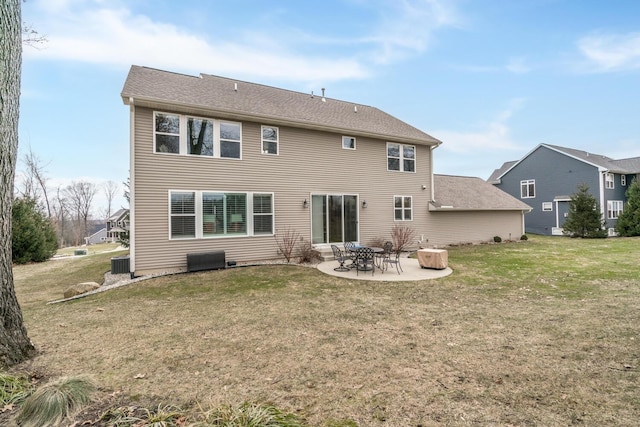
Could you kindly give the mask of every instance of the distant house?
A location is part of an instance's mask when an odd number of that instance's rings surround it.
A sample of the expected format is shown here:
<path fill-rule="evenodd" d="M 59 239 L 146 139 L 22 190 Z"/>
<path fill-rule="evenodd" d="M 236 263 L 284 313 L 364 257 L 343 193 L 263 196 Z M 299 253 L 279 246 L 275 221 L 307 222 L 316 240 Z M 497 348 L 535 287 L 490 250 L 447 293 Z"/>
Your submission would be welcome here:
<path fill-rule="evenodd" d="M 389 238 L 392 227 L 397 224 L 410 226 L 421 241 L 433 245 L 491 240 L 494 235 L 518 237 L 524 232 L 523 213 L 529 210 L 527 205 L 501 193 L 481 179 L 433 176 L 433 152 L 442 142 L 424 132 L 376 108 L 311 93 L 301 93 L 238 80 L 208 75 L 191 76 L 133 65 L 120 95 L 130 110 L 131 210 L 130 270 L 136 275 L 162 271 L 186 271 L 188 255 L 224 250 L 227 260 L 254 261 L 282 258 L 275 240 L 287 230 L 294 230 L 321 251 L 346 241 L 367 243 L 377 238 Z"/>
<path fill-rule="evenodd" d="M 91 235 L 87 237 L 85 237 L 85 244 L 87 245 L 91 245 L 101 243 L 108 241 L 107 233 L 107 229 L 103 227 L 103 228 L 99 230 Z"/>
<path fill-rule="evenodd" d="M 107 240 L 111 242 L 117 242 L 122 234 L 127 232 L 129 229 L 129 209 L 119 209 L 107 219 L 106 226 L 107 236 Z"/>
<path fill-rule="evenodd" d="M 564 223 L 568 215 L 571 195 L 577 192 L 577 187 L 581 184 L 586 184 L 589 188 L 591 195 L 597 200 L 610 235 L 614 235 L 616 221 L 626 202 L 625 194 L 629 183 L 640 176 L 640 157 L 617 160 L 601 155 L 580 150 L 547 144 L 540 144 L 518 161 L 507 162 L 493 172 L 487 182 L 530 205 L 534 209 L 526 216 L 525 227 L 527 232 L 545 235 L 561 235 Z"/>

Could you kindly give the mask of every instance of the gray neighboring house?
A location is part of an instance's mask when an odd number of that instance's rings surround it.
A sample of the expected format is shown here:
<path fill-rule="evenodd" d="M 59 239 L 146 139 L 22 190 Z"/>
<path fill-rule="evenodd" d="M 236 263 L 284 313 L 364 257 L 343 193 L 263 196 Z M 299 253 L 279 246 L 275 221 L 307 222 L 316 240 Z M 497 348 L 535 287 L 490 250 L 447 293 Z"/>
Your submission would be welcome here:
<path fill-rule="evenodd" d="M 255 261 L 282 258 L 275 240 L 290 228 L 321 251 L 346 241 L 367 243 L 376 238 L 389 238 L 392 227 L 398 223 L 413 228 L 420 240 L 430 246 L 491 240 L 494 235 L 518 237 L 523 233 L 523 214 L 530 208 L 509 196 L 497 198 L 495 204 L 487 204 L 495 188 L 480 179 L 433 177 L 433 152 L 442 142 L 377 108 L 311 93 L 296 92 L 243 81 L 204 74 L 193 76 L 132 65 L 120 96 L 130 112 L 130 269 L 133 274 L 186 271 L 188 254 L 199 256 L 202 252 L 225 251 L 226 260 Z"/>
<path fill-rule="evenodd" d="M 108 218 L 106 223 L 107 239 L 105 240 L 112 242 L 117 242 L 122 234 L 126 233 L 129 229 L 129 210 L 127 209 L 121 208 L 113 214 Z"/>
<path fill-rule="evenodd" d="M 610 235 L 615 235 L 615 226 L 618 215 L 623 210 L 626 199 L 625 193 L 632 180 L 640 178 L 640 157 L 616 160 L 603 155 L 591 153 L 581 150 L 547 144 L 540 144 L 518 161 L 507 162 L 493 172 L 487 181 L 504 191 L 530 205 L 533 209 L 526 217 L 525 226 L 526 232 L 544 235 L 562 235 L 563 224 L 568 216 L 571 195 L 577 192 L 577 187 L 583 183 L 587 185 L 592 196 L 597 200 Z"/>
<path fill-rule="evenodd" d="M 87 237 L 85 237 L 85 243 L 86 245 L 90 245 L 102 243 L 108 241 L 107 232 L 107 228 L 104 227 L 99 230 L 91 235 Z"/>

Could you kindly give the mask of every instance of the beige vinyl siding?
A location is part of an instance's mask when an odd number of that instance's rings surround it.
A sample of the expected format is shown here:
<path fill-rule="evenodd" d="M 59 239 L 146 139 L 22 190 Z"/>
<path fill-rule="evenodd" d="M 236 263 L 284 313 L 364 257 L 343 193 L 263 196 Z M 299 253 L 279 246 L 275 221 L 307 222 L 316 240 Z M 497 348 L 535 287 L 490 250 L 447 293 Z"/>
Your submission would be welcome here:
<path fill-rule="evenodd" d="M 475 243 L 493 241 L 493 236 L 499 236 L 504 240 L 508 239 L 519 240 L 524 233 L 522 211 L 456 211 L 445 212 L 430 212 L 430 231 L 424 235 L 428 239 L 427 246 L 467 243 Z"/>
<path fill-rule="evenodd" d="M 368 208 L 359 207 L 360 240 L 365 243 L 375 237 L 389 238 L 394 221 L 393 196 L 398 195 L 413 196 L 413 221 L 400 222 L 414 228 L 418 234 L 426 234 L 431 228 L 427 211 L 431 188 L 430 151 L 428 146 L 416 145 L 416 173 L 408 173 L 387 171 L 386 141 L 359 136 L 356 150 L 342 150 L 342 133 L 332 133 L 279 126 L 279 154 L 275 156 L 261 154 L 261 125 L 273 125 L 267 122 L 242 122 L 242 160 L 180 155 L 166 155 L 153 153 L 153 110 L 137 107 L 135 114 L 135 160 L 133 187 L 135 194 L 135 274 L 157 271 L 185 270 L 187 253 L 225 249 L 227 260 L 256 261 L 279 257 L 273 236 L 257 236 L 178 240 L 169 240 L 169 190 L 259 192 L 274 193 L 275 232 L 281 232 L 288 227 L 297 231 L 306 241 L 311 239 L 311 209 L 302 207 L 304 199 L 311 201 L 311 194 L 354 194 L 367 201 Z M 213 115 L 213 119 L 224 118 Z"/>

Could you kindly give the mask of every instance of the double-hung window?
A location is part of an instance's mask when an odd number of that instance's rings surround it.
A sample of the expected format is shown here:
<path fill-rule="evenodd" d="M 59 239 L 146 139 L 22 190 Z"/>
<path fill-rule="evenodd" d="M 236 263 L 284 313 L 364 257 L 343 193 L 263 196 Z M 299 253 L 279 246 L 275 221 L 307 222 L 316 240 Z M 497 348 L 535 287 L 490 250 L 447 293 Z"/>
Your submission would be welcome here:
<path fill-rule="evenodd" d="M 534 178 L 529 180 L 524 180 L 520 181 L 521 191 L 521 198 L 535 198 L 535 182 Z"/>
<path fill-rule="evenodd" d="M 180 116 L 175 114 L 155 113 L 155 126 L 154 131 L 155 147 L 155 151 L 161 153 L 180 154 Z"/>
<path fill-rule="evenodd" d="M 171 239 L 190 238 L 196 238 L 196 227 L 195 192 L 177 192 L 170 193 L 170 219 Z"/>
<path fill-rule="evenodd" d="M 389 171 L 415 172 L 415 146 L 395 143 L 387 143 L 387 167 Z"/>
<path fill-rule="evenodd" d="M 236 122 L 229 122 L 206 118 L 159 112 L 154 112 L 154 152 L 159 153 L 205 156 L 211 157 L 241 159 L 241 124 Z"/>
<path fill-rule="evenodd" d="M 610 173 L 606 173 L 605 176 L 605 188 L 609 189 L 613 189 L 615 188 L 614 179 L 614 174 Z"/>
<path fill-rule="evenodd" d="M 262 126 L 261 130 L 262 132 L 262 154 L 268 154 L 277 155 L 279 151 L 279 130 L 277 127 L 269 126 Z"/>
<path fill-rule="evenodd" d="M 413 216 L 412 213 L 412 196 L 394 196 L 394 220 L 399 221 L 411 221 Z"/>
<path fill-rule="evenodd" d="M 261 235 L 272 235 L 274 230 L 273 193 L 218 192 L 214 191 L 170 191 L 170 239 L 227 237 Z"/>
<path fill-rule="evenodd" d="M 623 174 L 620 176 L 621 180 L 621 186 L 626 186 L 626 175 Z"/>
<path fill-rule="evenodd" d="M 623 210 L 623 201 L 619 201 L 611 200 L 607 202 L 607 215 L 609 219 L 617 219 L 620 214 Z"/>

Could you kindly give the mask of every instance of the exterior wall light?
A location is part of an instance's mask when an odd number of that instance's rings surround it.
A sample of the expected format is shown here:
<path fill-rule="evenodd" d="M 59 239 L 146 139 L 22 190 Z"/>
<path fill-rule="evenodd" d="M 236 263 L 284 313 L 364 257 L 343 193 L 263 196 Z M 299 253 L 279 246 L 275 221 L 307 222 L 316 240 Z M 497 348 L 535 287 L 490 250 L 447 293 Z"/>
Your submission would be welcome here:
<path fill-rule="evenodd" d="M 363 200 L 362 203 L 362 208 L 367 208 L 367 204 L 366 200 Z"/>
<path fill-rule="evenodd" d="M 305 199 L 303 202 L 303 208 L 308 208 L 308 202 L 306 198 Z"/>

